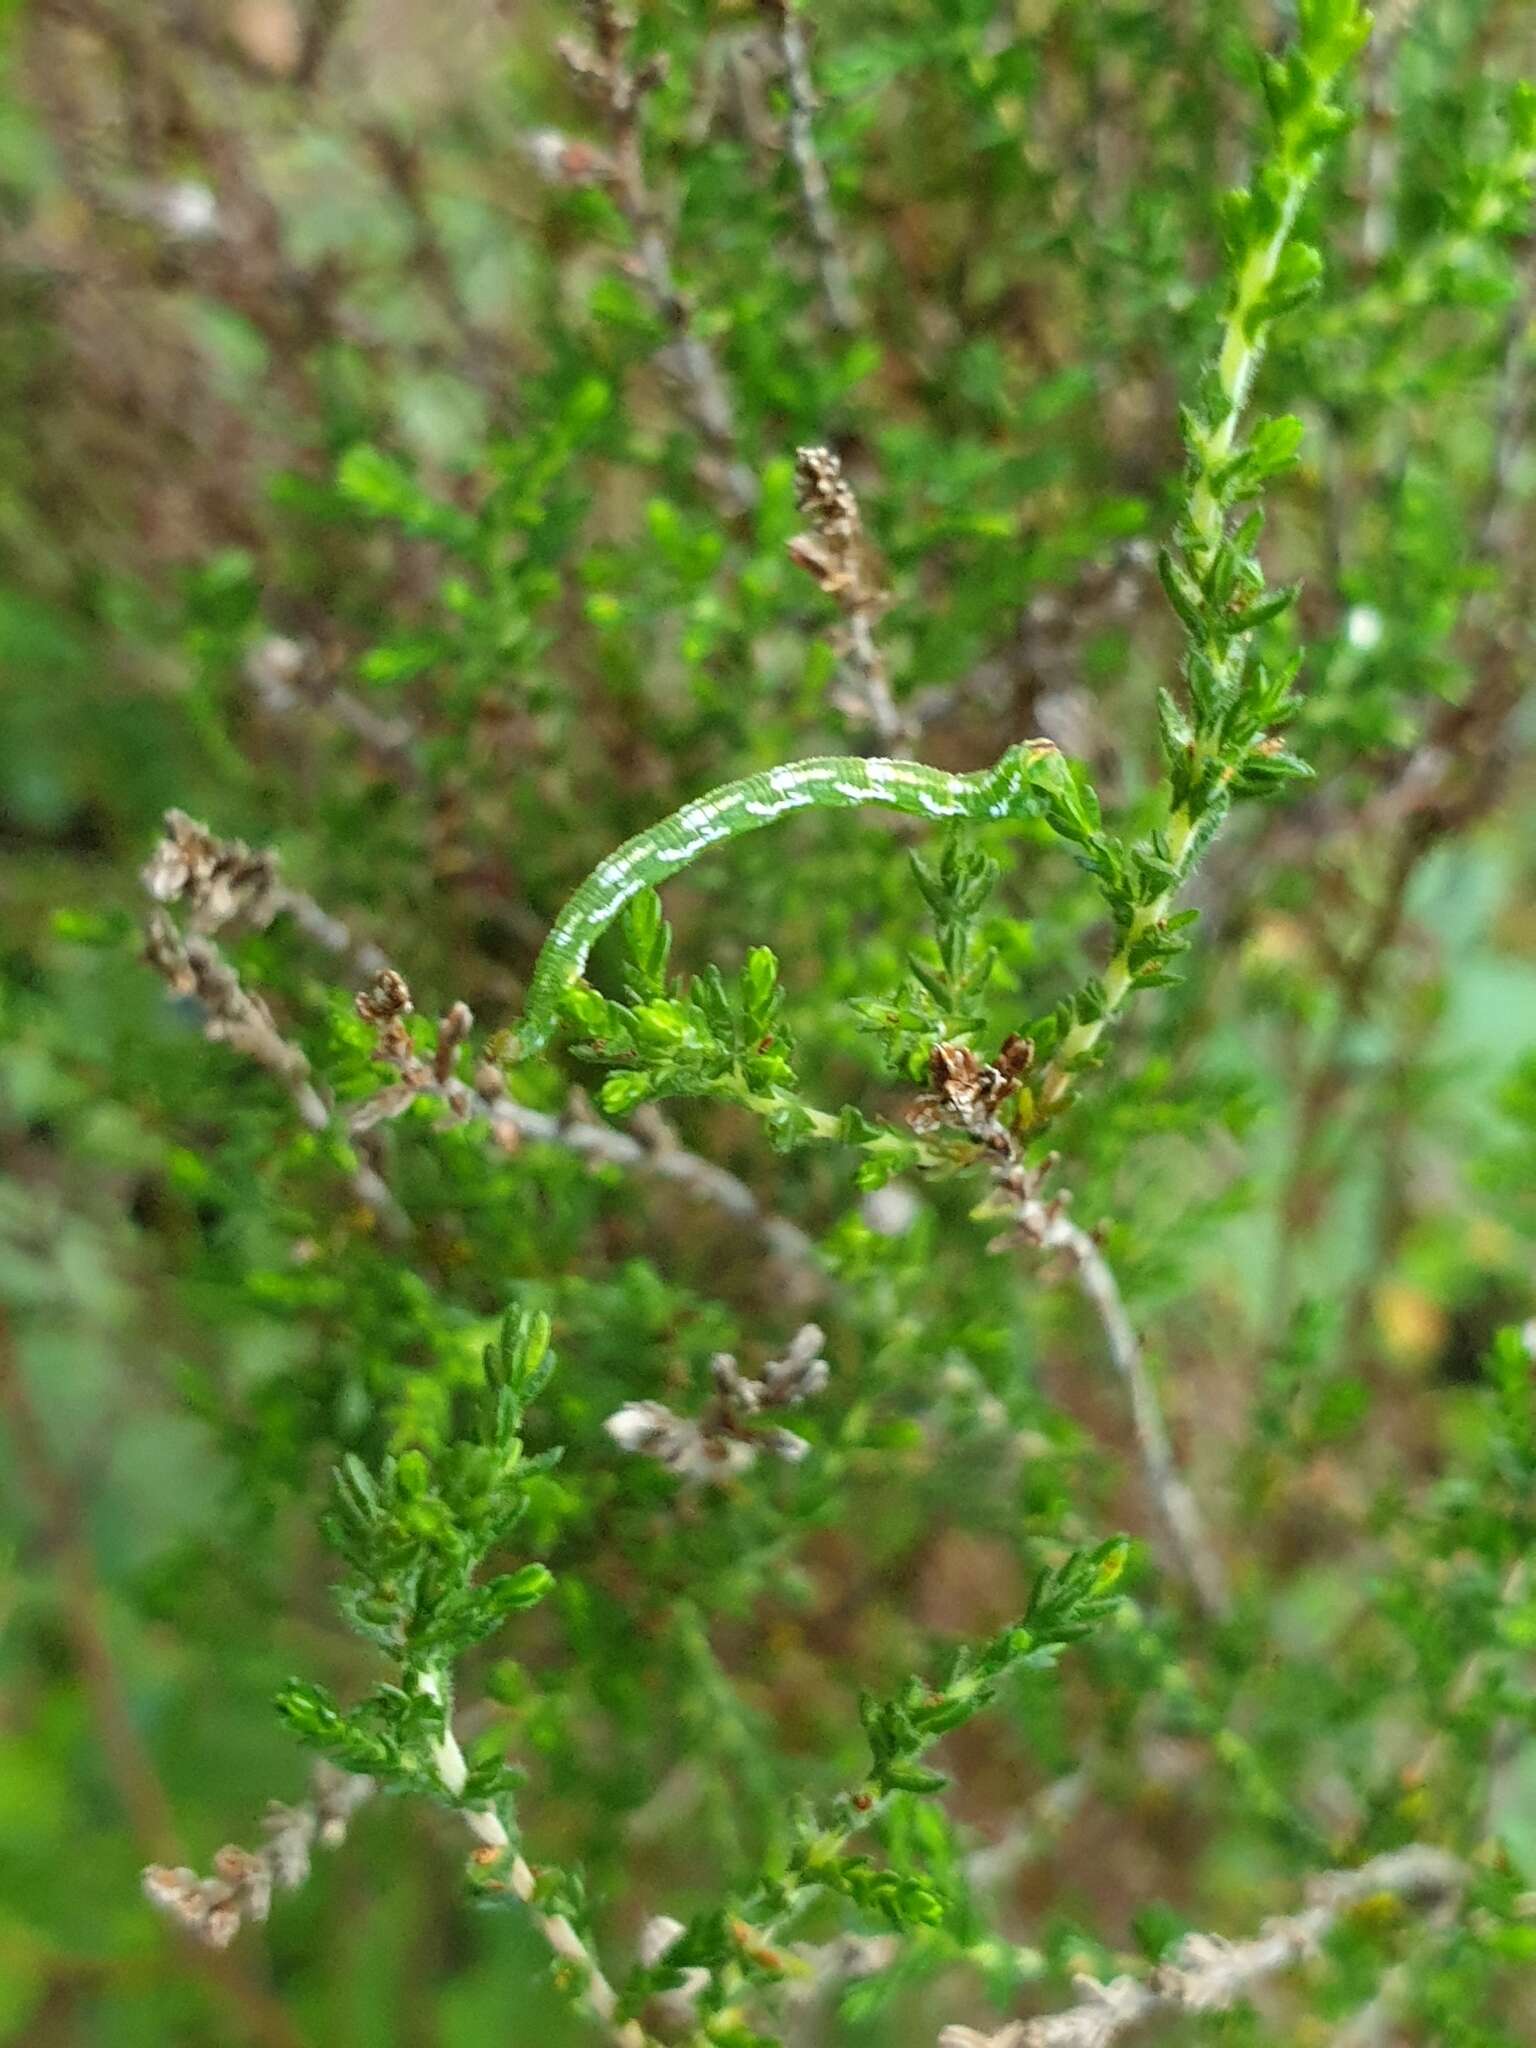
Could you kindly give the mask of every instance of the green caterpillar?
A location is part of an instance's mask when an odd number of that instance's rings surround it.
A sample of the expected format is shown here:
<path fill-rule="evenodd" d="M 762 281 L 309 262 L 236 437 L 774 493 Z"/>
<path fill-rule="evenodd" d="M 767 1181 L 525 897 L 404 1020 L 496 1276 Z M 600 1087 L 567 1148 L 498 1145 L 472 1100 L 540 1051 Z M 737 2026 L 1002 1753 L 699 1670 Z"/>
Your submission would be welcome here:
<path fill-rule="evenodd" d="M 1051 741 L 1033 740 L 1012 746 L 991 769 L 960 775 L 905 760 L 834 756 L 811 758 L 747 776 L 713 790 L 623 844 L 599 864 L 568 901 L 538 954 L 525 1015 L 511 1055 L 518 1060 L 539 1052 L 553 1035 L 567 990 L 580 978 L 593 944 L 637 892 L 668 879 L 715 843 L 756 830 L 799 808 L 846 808 L 877 803 L 920 817 L 988 820 L 1026 817 L 1038 808 L 1037 792 L 1064 763 Z"/>

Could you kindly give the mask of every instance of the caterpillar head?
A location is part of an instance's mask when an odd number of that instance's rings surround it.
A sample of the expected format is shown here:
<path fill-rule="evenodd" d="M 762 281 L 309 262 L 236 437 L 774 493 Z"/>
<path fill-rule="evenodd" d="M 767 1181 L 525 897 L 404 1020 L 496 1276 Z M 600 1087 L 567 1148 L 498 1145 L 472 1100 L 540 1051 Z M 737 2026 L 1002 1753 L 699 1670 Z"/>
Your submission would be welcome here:
<path fill-rule="evenodd" d="M 1054 743 L 1044 738 L 1035 738 L 1015 743 L 1006 750 L 990 774 L 989 785 L 993 801 L 1005 804 L 1012 810 L 1022 806 L 1030 791 L 1043 786 L 1049 780 L 1050 764 L 1062 759 Z"/>

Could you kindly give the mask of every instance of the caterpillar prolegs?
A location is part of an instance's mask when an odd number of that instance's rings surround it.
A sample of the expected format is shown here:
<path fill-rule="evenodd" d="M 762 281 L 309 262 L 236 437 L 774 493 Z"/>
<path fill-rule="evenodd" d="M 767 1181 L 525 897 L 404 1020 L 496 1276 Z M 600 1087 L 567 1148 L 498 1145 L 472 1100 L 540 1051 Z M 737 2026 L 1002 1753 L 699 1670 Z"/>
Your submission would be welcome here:
<path fill-rule="evenodd" d="M 516 1034 L 513 1057 L 522 1059 L 540 1051 L 553 1035 L 567 990 L 580 978 L 593 944 L 639 891 L 668 879 L 716 843 L 759 829 L 801 808 L 847 808 L 877 803 L 921 818 L 1019 819 L 1034 813 L 1045 784 L 1066 766 L 1050 741 L 1034 740 L 1014 745 L 988 770 L 957 774 L 905 760 L 836 756 L 816 757 L 759 772 L 716 788 L 628 841 L 603 860 L 573 894 L 547 937 L 536 962 L 525 1016 Z"/>

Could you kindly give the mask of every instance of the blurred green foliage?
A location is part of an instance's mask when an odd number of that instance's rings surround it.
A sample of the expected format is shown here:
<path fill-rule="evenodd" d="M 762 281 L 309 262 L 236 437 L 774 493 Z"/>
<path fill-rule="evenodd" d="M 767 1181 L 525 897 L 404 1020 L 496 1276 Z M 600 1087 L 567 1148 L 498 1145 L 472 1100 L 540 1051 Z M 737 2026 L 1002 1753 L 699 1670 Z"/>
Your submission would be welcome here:
<path fill-rule="evenodd" d="M 1236 814 L 1195 878 L 1179 981 L 1134 1003 L 1050 1131 L 1064 1185 L 1113 1266 L 1235 1593 L 1228 1617 L 1203 1615 L 1168 1553 L 1101 1326 L 1041 1255 L 989 1256 L 974 1180 L 924 1171 L 906 1120 L 936 1037 L 967 1037 L 983 1056 L 1101 980 L 1117 944 L 1112 892 L 1036 819 L 939 842 L 905 818 L 813 813 L 712 851 L 598 949 L 576 1021 L 602 1057 L 494 1073 L 542 936 L 579 880 L 623 839 L 721 781 L 816 753 L 866 751 L 838 602 L 794 559 L 796 446 L 840 452 L 886 596 L 874 629 L 919 759 L 968 771 L 1042 730 L 1085 764 L 1114 844 L 1145 847 L 1169 818 L 1164 772 L 1188 736 L 1155 707 L 1214 618 L 1188 504 L 1218 411 L 1202 377 L 1258 220 L 1234 202 L 1291 102 L 1258 56 L 1287 46 L 1298 10 L 1263 0 L 840 0 L 799 16 L 820 101 L 810 120 L 858 318 L 833 317 L 795 155 L 779 12 L 664 0 L 620 57 L 648 83 L 630 117 L 558 47 L 595 24 L 562 4 L 14 0 L 0 9 L 0 1360 L 7 1489 L 0 1729 L 0 2035 L 40 2048 L 342 2041 L 363 2048 L 596 2039 L 525 1909 L 479 1910 L 454 1814 L 383 1798 L 218 1962 L 150 1912 L 137 1872 L 258 1840 L 266 1801 L 300 1799 L 308 1766 L 272 1698 L 350 1711 L 399 1670 L 345 1627 L 321 1527 L 336 1466 L 431 1507 L 452 1601 L 549 1593 L 453 1660 L 473 1796 L 507 1795 L 547 1894 L 639 1995 L 645 1921 L 675 1913 L 712 1969 L 708 1916 L 782 1875 L 870 1760 L 859 1710 L 1010 1636 L 1038 1580 L 1125 1527 L 1135 1540 L 1115 1599 L 1059 1671 L 1002 1656 L 993 1703 L 935 1752 L 949 1786 L 899 1786 L 787 1935 L 908 1936 L 802 2004 L 725 2013 L 714 2039 L 904 2044 L 1070 2002 L 1073 1974 L 1148 1963 L 1191 1926 L 1245 1936 L 1325 1870 L 1421 1839 L 1474 1864 L 1459 1914 L 1360 1913 L 1259 2013 L 1212 2023 L 1232 2042 L 1330 2041 L 1386 1982 L 1402 2040 L 1506 2048 L 1530 2039 L 1536 1879 L 1531 1262 L 1536 1226 L 1536 868 L 1530 714 L 1532 20 L 1509 0 L 1384 3 L 1297 226 L 1322 259 L 1316 297 L 1276 317 L 1256 396 L 1268 522 L 1221 570 L 1215 593 L 1301 586 L 1295 606 L 1246 624 L 1272 678 L 1305 649 L 1289 742 L 1316 780 Z M 145 866 L 171 805 L 281 859 L 279 892 L 199 931 L 194 892 L 166 905 L 186 947 L 211 943 L 308 1067 L 277 1073 L 144 962 Z M 809 1448 L 694 1485 L 604 1427 L 626 1403 L 717 1419 L 719 1353 L 765 1371 L 814 1312 L 832 1376 L 794 1419 Z M 729 1088 L 684 1088 L 658 1126 L 614 1033 L 673 976 L 705 1039 L 828 1109 L 829 1142 L 777 1151 Z M 508 1309 L 551 1319 L 561 1368 L 528 1409 L 512 1551 L 478 1515 L 482 1360 Z M 352 1005 L 383 957 L 411 983 L 397 1041 Z M 735 1952 L 731 1994 L 772 1976 Z"/>

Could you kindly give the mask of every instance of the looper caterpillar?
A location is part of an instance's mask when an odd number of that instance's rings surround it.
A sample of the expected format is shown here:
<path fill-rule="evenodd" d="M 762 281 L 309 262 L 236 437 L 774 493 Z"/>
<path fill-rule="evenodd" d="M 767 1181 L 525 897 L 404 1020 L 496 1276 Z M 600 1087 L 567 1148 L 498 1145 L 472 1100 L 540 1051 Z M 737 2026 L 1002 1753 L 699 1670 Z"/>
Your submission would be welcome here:
<path fill-rule="evenodd" d="M 905 760 L 839 756 L 814 757 L 753 774 L 714 789 L 628 841 L 603 860 L 573 894 L 546 939 L 535 966 L 525 1017 L 516 1035 L 513 1057 L 526 1058 L 542 1049 L 553 1034 L 565 992 L 579 979 L 593 944 L 639 890 L 666 880 L 716 843 L 761 828 L 800 808 L 847 808 L 877 803 L 920 817 L 989 820 L 1031 816 L 1052 763 L 1065 767 L 1053 743 L 1039 738 L 1011 746 L 993 767 L 972 773 L 953 773 Z"/>

